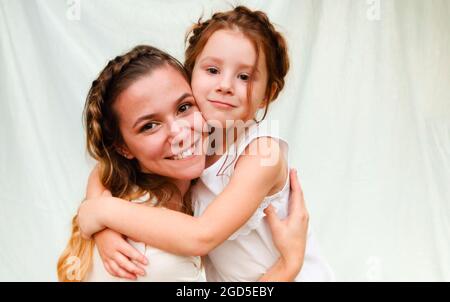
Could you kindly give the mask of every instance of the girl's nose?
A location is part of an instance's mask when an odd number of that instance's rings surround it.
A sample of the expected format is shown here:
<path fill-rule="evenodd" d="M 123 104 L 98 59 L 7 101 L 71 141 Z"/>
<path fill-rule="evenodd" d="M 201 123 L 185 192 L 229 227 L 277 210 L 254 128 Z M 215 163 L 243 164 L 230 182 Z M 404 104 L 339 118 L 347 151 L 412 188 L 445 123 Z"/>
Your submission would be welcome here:
<path fill-rule="evenodd" d="M 221 79 L 217 86 L 216 91 L 217 92 L 224 95 L 230 95 L 234 94 L 233 86 L 232 77 L 227 75 L 224 75 Z"/>

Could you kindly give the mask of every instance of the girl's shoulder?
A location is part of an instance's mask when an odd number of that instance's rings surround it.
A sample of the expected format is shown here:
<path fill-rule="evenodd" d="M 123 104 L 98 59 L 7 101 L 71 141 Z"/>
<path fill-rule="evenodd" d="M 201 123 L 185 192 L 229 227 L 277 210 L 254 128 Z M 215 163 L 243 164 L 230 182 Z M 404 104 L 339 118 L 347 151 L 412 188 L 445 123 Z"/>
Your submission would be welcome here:
<path fill-rule="evenodd" d="M 226 161 L 223 165 L 223 167 L 227 167 L 227 171 L 223 171 L 223 173 L 231 175 L 234 171 L 239 158 L 244 155 L 257 156 L 260 158 L 260 164 L 262 167 L 276 164 L 280 159 L 284 162 L 288 163 L 288 154 L 289 146 L 287 140 L 281 136 L 277 121 L 270 121 L 254 122 L 244 130 L 230 149 Z"/>

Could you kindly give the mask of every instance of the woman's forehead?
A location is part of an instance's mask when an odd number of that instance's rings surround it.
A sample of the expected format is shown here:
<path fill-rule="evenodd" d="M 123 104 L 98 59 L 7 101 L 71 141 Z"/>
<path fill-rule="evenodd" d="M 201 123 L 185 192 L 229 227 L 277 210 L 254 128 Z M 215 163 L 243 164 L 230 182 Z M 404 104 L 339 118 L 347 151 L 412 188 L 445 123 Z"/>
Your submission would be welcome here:
<path fill-rule="evenodd" d="M 157 69 L 151 73 L 140 78 L 133 83 L 119 95 L 115 104 L 116 109 L 121 117 L 126 119 L 134 117 L 143 113 L 150 114 L 161 112 L 166 110 L 170 110 L 173 105 L 178 102 L 180 97 L 187 94 L 192 95 L 191 89 L 188 83 L 182 74 L 172 67 L 165 67 Z"/>

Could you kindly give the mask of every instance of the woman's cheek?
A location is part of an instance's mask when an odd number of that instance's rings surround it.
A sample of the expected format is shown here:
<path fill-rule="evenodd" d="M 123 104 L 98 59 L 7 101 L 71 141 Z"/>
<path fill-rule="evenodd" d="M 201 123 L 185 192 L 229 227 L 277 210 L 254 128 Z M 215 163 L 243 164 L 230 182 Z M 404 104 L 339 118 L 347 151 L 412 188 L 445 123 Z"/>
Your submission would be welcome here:
<path fill-rule="evenodd" d="M 165 156 L 164 149 L 164 143 L 167 139 L 168 138 L 164 139 L 164 136 L 161 134 L 157 134 L 149 136 L 142 140 L 141 152 L 142 156 L 146 159 L 154 160 L 158 158 L 163 157 Z"/>

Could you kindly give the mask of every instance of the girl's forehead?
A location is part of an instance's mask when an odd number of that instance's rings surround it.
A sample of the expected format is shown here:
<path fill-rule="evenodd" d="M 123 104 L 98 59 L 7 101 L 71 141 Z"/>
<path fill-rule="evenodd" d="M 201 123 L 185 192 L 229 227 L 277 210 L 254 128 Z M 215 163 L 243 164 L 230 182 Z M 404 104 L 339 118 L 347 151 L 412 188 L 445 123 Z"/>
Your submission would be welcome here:
<path fill-rule="evenodd" d="M 197 62 L 200 63 L 207 60 L 212 61 L 216 61 L 223 64 L 223 61 L 234 62 L 244 66 L 242 67 L 254 66 L 257 54 L 253 41 L 243 33 L 238 30 L 221 29 L 214 32 L 209 38 L 200 54 Z M 259 48 L 258 55 L 259 57 L 264 56 L 264 52 Z"/>

